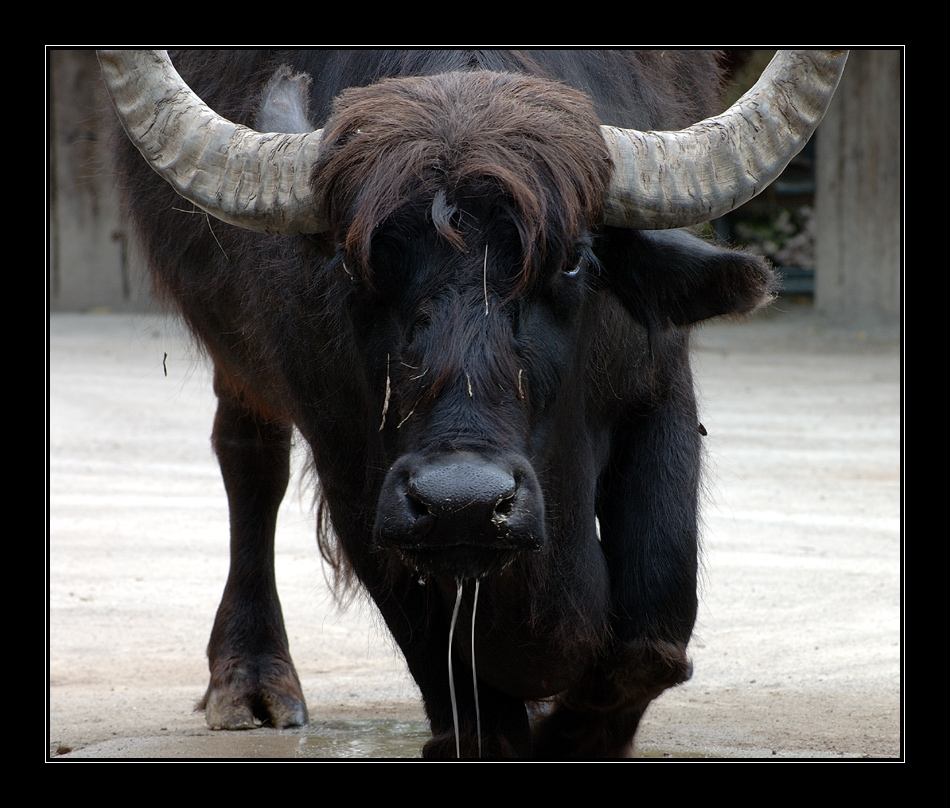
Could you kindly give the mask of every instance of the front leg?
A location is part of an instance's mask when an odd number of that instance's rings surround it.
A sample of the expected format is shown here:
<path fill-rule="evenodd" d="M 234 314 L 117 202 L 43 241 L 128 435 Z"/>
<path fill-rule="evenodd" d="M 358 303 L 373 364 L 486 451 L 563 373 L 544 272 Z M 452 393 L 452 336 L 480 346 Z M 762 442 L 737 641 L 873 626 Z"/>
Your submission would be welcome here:
<path fill-rule="evenodd" d="M 601 541 L 610 574 L 613 639 L 611 649 L 537 726 L 534 751 L 539 756 L 625 757 L 632 753 L 634 735 L 647 706 L 666 689 L 689 679 L 692 669 L 686 651 L 697 613 L 697 509 L 700 465 L 700 439 L 692 392 L 684 393 L 647 414 L 635 417 L 615 442 L 613 456 L 601 479 L 598 501 Z"/>
<path fill-rule="evenodd" d="M 291 659 L 275 580 L 274 547 L 277 513 L 288 483 L 291 427 L 283 422 L 264 419 L 243 405 L 216 376 L 218 407 L 212 437 L 228 497 L 231 535 L 229 574 L 208 646 L 210 684 L 198 708 L 205 710 L 207 723 L 213 729 L 245 729 L 264 723 L 277 727 L 304 725 L 308 719 L 301 687 Z"/>

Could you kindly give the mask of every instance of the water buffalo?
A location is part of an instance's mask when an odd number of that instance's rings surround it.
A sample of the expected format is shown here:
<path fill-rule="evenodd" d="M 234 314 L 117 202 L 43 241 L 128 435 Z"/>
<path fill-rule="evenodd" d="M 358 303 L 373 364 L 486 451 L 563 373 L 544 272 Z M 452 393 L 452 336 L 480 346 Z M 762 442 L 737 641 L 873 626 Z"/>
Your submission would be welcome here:
<path fill-rule="evenodd" d="M 754 89 L 715 119 L 720 77 L 715 54 L 698 51 L 239 51 L 101 51 L 102 70 L 127 136 L 117 149 L 118 181 L 159 291 L 176 305 L 213 363 L 218 407 L 212 434 L 230 505 L 231 568 L 209 642 L 210 683 L 202 704 L 211 728 L 304 725 L 308 712 L 290 654 L 274 578 L 275 518 L 287 484 L 292 430 L 308 443 L 320 482 L 320 545 L 343 579 L 368 590 L 405 657 L 432 726 L 425 757 L 604 757 L 629 755 L 639 720 L 653 698 L 692 675 L 687 650 L 697 610 L 697 508 L 701 438 L 688 355 L 689 327 L 707 318 L 748 313 L 770 297 L 774 278 L 765 261 L 697 238 L 683 229 L 731 211 L 767 186 L 811 136 L 836 85 L 846 57 L 839 51 L 780 52 Z"/>

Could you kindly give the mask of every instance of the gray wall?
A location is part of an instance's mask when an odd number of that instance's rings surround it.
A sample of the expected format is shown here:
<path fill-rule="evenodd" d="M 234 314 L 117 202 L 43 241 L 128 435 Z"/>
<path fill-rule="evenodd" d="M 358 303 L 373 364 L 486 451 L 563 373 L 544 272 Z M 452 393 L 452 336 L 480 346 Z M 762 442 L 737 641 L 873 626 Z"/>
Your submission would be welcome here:
<path fill-rule="evenodd" d="M 896 50 L 852 50 L 836 96 L 820 127 L 817 148 L 816 219 L 818 227 L 816 241 L 816 305 L 825 315 L 838 320 L 878 319 L 895 320 L 900 313 L 902 284 L 902 164 L 901 136 L 902 132 L 902 51 Z"/>
<path fill-rule="evenodd" d="M 91 50 L 50 50 L 48 54 L 48 238 L 48 299 L 51 310 L 140 309 L 149 307 L 151 298 L 141 265 L 131 257 L 127 232 L 120 223 L 117 198 L 108 153 L 112 113 L 101 82 L 95 52 Z"/>

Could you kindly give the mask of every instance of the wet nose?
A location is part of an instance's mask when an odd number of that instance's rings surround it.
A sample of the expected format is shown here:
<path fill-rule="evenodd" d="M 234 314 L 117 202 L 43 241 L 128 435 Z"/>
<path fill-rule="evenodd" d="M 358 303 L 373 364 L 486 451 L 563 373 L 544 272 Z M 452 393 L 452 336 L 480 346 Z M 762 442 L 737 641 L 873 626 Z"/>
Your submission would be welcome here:
<path fill-rule="evenodd" d="M 521 458 L 483 457 L 473 452 L 449 452 L 435 456 L 405 455 L 396 462 L 388 473 L 381 489 L 374 532 L 379 547 L 396 550 L 403 561 L 415 569 L 461 579 L 482 577 L 504 568 L 524 551 L 540 551 L 544 541 L 544 504 L 536 477 L 529 464 Z"/>
<path fill-rule="evenodd" d="M 450 534 L 457 531 L 489 532 L 500 538 L 507 534 L 507 521 L 511 513 L 518 490 L 518 484 L 512 473 L 499 466 L 488 463 L 475 456 L 461 455 L 446 458 L 418 469 L 407 482 L 406 493 L 410 507 L 417 520 L 433 520 L 438 522 L 440 530 Z"/>

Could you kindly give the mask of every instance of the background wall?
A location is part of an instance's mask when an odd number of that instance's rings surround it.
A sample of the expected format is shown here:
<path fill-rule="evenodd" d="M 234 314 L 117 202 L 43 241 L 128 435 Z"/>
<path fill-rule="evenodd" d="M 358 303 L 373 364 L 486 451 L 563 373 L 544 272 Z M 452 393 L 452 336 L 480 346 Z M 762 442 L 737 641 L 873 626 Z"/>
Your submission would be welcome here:
<path fill-rule="evenodd" d="M 835 318 L 895 318 L 900 314 L 902 293 L 902 71 L 903 53 L 897 50 L 853 50 L 832 105 L 821 124 L 817 140 L 816 237 L 816 305 L 822 313 Z"/>
<path fill-rule="evenodd" d="M 111 107 L 102 84 L 95 52 L 91 50 L 49 50 L 47 63 L 48 159 L 48 244 L 47 287 L 50 311 L 81 311 L 97 309 L 144 309 L 151 304 L 150 290 L 141 262 L 135 259 L 127 232 L 118 215 L 118 200 L 108 150 L 113 120 Z"/>

